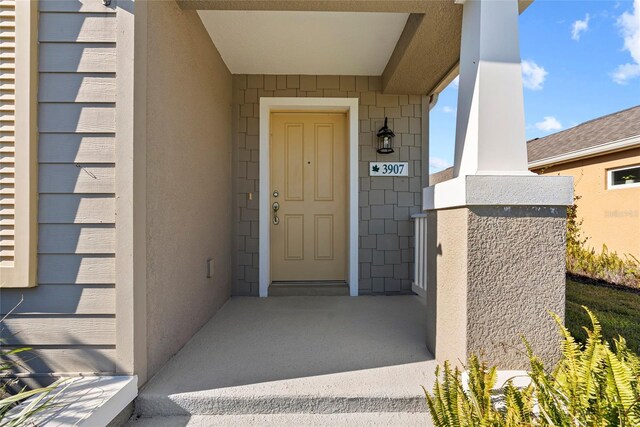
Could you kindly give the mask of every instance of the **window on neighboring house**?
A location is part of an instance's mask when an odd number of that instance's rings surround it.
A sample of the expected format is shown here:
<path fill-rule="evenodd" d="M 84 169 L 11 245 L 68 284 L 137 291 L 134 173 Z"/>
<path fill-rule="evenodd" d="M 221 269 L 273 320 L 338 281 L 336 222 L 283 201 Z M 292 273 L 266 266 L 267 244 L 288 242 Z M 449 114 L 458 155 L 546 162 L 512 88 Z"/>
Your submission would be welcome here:
<path fill-rule="evenodd" d="M 608 170 L 608 189 L 616 188 L 634 187 L 640 187 L 640 165 L 635 165 L 622 168 Z"/>
<path fill-rule="evenodd" d="M 0 0 L 0 288 L 34 287 L 37 283 L 36 253 L 37 247 L 37 129 L 36 124 L 37 102 L 37 1 Z"/>

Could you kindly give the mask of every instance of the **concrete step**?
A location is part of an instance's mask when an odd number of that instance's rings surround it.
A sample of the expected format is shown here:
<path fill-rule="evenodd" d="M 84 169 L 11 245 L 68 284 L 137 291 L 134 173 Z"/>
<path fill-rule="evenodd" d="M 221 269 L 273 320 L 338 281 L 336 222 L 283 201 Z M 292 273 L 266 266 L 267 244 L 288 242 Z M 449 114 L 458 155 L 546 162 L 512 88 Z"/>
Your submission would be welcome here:
<path fill-rule="evenodd" d="M 281 282 L 277 283 L 272 283 L 269 288 L 269 296 L 276 296 L 280 297 L 287 296 L 349 296 L 349 286 L 344 282 L 310 282 L 304 283 Z"/>
<path fill-rule="evenodd" d="M 421 385 L 431 388 L 433 383 L 434 361 L 422 362 L 322 375 L 263 382 L 230 387 L 216 388 L 193 387 L 191 392 L 166 393 L 163 386 L 154 381 L 142 390 L 135 402 L 135 413 L 142 416 L 217 415 L 290 414 L 298 413 L 315 414 L 397 412 L 419 413 L 428 411 Z"/>
<path fill-rule="evenodd" d="M 381 411 L 390 412 L 404 412 L 415 413 L 427 411 L 424 397 L 419 395 L 402 397 L 396 396 L 383 397 L 363 396 L 296 396 L 292 395 L 286 396 L 261 395 L 241 397 L 207 395 L 207 391 L 198 395 L 165 396 L 141 395 L 136 401 L 136 413 L 143 416 L 212 415 L 233 414 L 238 415 L 261 414 L 286 414 L 295 413 L 318 414 L 345 413 L 373 413 Z"/>
<path fill-rule="evenodd" d="M 225 427 L 238 426 L 248 427 L 261 426 L 285 426 L 308 427 L 333 426 L 358 427 L 385 427 L 389 426 L 416 427 L 424 427 L 433 426 L 428 414 L 422 413 L 382 412 L 383 413 L 355 413 L 333 414 L 268 414 L 246 415 L 212 415 L 177 416 L 141 418 L 133 417 L 127 425 L 129 427 L 172 427 L 179 426 L 194 427 L 217 426 Z"/>

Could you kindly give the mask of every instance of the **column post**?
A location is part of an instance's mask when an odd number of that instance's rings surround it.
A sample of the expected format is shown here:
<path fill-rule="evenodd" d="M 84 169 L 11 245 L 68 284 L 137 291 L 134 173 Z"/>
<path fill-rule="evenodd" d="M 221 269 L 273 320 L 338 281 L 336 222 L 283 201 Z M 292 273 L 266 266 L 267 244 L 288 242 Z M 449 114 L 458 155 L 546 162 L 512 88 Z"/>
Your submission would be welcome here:
<path fill-rule="evenodd" d="M 520 55 L 518 43 L 518 1 L 457 0 L 463 9 L 461 53 L 454 178 L 424 189 L 423 206 L 428 216 L 427 260 L 428 282 L 427 290 L 428 320 L 427 345 L 439 362 L 465 363 L 470 354 L 478 354 L 501 369 L 523 369 L 528 366 L 519 336 L 525 336 L 542 359 L 551 363 L 558 357 L 557 330 L 547 311 L 552 311 L 564 318 L 566 209 L 573 201 L 573 183 L 571 177 L 538 176 L 528 171 Z"/>
<path fill-rule="evenodd" d="M 518 0 L 493 1 L 467 0 L 462 2 L 463 14 L 460 66 L 460 78 L 456 126 L 454 176 L 481 174 L 528 174 L 525 134 L 524 106 L 518 33 Z"/>

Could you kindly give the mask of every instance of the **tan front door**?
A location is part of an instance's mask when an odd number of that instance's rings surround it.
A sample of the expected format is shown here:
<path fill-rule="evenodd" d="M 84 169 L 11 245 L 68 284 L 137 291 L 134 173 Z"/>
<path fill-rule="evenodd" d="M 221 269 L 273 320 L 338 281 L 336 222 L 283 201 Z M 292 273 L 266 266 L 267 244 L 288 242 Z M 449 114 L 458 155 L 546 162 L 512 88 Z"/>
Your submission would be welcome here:
<path fill-rule="evenodd" d="M 272 131 L 270 152 L 271 190 L 270 196 L 272 209 L 274 201 L 279 204 L 278 212 L 271 211 L 271 281 L 318 281 L 322 280 L 345 281 L 347 270 L 347 158 L 346 113 L 273 113 L 271 120 Z M 272 221 L 277 214 L 278 221 Z"/>

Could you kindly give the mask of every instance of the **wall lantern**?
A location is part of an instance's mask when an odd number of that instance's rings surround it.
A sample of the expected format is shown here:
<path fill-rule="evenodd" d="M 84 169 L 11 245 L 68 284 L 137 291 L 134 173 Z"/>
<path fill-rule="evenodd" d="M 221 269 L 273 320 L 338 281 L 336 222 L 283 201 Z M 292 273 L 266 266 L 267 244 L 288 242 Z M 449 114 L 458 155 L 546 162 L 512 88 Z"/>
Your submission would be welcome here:
<path fill-rule="evenodd" d="M 394 152 L 393 146 L 393 142 L 395 135 L 393 131 L 389 129 L 387 125 L 388 120 L 385 116 L 384 125 L 377 133 L 378 143 L 378 147 L 377 152 L 381 154 L 390 154 Z"/>

